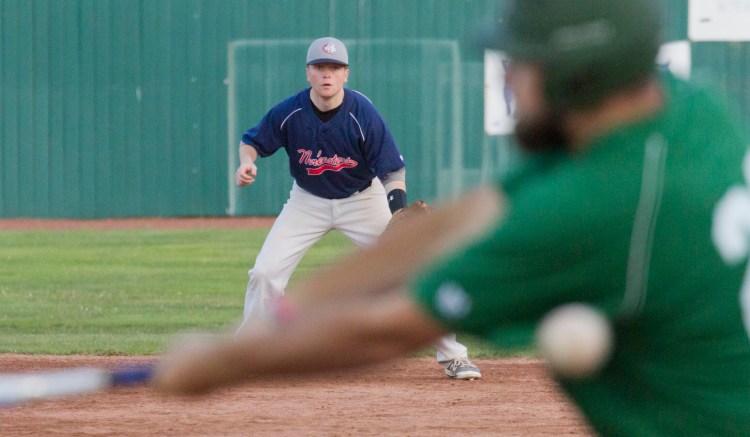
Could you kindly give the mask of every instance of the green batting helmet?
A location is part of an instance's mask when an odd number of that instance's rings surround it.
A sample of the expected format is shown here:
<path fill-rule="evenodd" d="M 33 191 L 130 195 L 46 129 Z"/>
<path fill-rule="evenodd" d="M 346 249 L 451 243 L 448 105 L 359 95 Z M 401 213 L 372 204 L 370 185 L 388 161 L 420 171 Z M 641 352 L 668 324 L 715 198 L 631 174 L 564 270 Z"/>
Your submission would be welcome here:
<path fill-rule="evenodd" d="M 540 63 L 545 70 L 545 93 L 551 105 L 558 108 L 585 108 L 597 104 L 614 91 L 627 86 L 654 71 L 661 30 L 660 18 L 652 6 L 653 0 L 510 0 L 493 37 L 494 42 L 489 45 L 505 52 L 513 59 Z"/>

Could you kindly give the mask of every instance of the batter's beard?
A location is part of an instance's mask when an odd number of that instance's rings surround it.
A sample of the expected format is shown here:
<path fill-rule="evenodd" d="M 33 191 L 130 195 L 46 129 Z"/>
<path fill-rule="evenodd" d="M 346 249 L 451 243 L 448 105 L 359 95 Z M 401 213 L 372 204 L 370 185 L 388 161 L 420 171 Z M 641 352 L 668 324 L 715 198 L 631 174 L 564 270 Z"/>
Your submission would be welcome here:
<path fill-rule="evenodd" d="M 542 115 L 529 119 L 519 118 L 516 124 L 515 131 L 515 136 L 518 143 L 523 150 L 533 153 L 539 152 L 560 151 L 568 150 L 570 146 L 570 138 L 563 126 L 562 115 L 559 111 L 545 111 Z"/>

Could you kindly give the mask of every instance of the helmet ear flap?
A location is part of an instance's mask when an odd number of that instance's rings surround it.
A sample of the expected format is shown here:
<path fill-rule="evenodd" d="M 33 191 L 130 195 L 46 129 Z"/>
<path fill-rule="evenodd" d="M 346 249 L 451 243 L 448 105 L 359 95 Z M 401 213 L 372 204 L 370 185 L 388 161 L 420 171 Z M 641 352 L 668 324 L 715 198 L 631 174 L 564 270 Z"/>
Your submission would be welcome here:
<path fill-rule="evenodd" d="M 545 68 L 544 79 L 545 96 L 549 104 L 553 109 L 562 110 L 581 107 L 581 102 L 590 102 L 592 98 L 592 93 L 597 87 L 596 85 L 601 75 L 594 68 L 580 68 L 573 71 L 565 71 L 558 66 L 549 68 Z"/>
<path fill-rule="evenodd" d="M 581 109 L 590 108 L 599 104 L 613 93 L 636 85 L 656 73 L 656 48 L 648 47 L 644 48 L 631 48 L 627 50 L 637 55 L 631 57 L 613 56 L 578 62 L 551 62 L 545 70 L 545 92 L 550 104 L 554 107 L 560 109 Z"/>
<path fill-rule="evenodd" d="M 545 92 L 549 102 L 552 107 L 558 109 L 565 109 L 578 106 L 578 102 L 583 101 L 590 97 L 592 85 L 596 83 L 598 75 L 594 68 L 582 68 L 568 74 L 549 68 L 545 77 Z"/>

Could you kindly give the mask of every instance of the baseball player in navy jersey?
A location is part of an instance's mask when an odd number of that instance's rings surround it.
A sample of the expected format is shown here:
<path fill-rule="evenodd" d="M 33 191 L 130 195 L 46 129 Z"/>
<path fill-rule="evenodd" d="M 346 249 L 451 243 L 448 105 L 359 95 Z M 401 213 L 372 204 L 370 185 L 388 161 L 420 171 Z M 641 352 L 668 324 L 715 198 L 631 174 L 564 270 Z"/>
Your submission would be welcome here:
<path fill-rule="evenodd" d="M 289 198 L 269 233 L 249 274 L 244 311 L 244 323 L 269 315 L 271 303 L 282 295 L 294 270 L 308 249 L 331 230 L 338 230 L 359 247 L 371 245 L 384 230 L 393 213 L 406 206 L 405 164 L 388 127 L 369 99 L 361 93 L 344 88 L 349 74 L 347 49 L 342 42 L 333 37 L 316 39 L 308 48 L 306 75 L 311 86 L 274 106 L 261 120 L 257 126 L 245 132 L 239 147 L 240 164 L 236 172 L 236 184 L 241 187 L 253 184 L 258 170 L 256 163 L 258 157 L 268 157 L 283 147 L 289 158 L 289 168 L 294 181 Z M 481 378 L 480 370 L 467 358 L 467 348 L 456 341 L 455 334 L 449 334 L 435 343 L 438 362 L 443 365 L 447 376 L 458 379 Z"/>

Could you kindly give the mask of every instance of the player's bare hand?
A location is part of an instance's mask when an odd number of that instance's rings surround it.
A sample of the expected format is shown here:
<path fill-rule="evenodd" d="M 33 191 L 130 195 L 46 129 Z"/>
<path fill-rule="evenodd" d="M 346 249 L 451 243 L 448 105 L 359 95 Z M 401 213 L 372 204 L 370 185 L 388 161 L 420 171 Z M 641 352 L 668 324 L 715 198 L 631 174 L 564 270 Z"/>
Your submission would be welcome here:
<path fill-rule="evenodd" d="M 241 187 L 249 185 L 253 183 L 257 174 L 257 168 L 254 163 L 250 162 L 251 163 L 242 163 L 238 168 L 236 172 L 236 180 L 237 186 Z"/>

